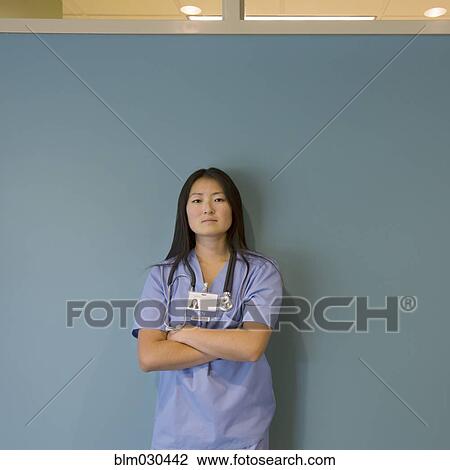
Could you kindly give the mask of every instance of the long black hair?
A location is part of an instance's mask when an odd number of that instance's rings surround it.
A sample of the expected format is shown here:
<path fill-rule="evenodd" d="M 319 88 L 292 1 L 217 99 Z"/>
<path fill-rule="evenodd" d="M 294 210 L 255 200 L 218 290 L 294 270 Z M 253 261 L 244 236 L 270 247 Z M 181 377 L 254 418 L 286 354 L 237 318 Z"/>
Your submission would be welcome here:
<path fill-rule="evenodd" d="M 232 213 L 232 223 L 226 234 L 226 242 L 230 250 L 234 250 L 241 255 L 247 265 L 249 265 L 245 255 L 249 255 L 267 259 L 266 257 L 253 250 L 249 250 L 246 242 L 243 215 L 243 209 L 241 197 L 238 189 L 228 174 L 217 168 L 211 167 L 207 169 L 200 169 L 191 174 L 187 179 L 182 188 L 178 198 L 177 211 L 174 233 L 171 247 L 165 259 L 162 263 L 158 263 L 148 266 L 147 269 L 153 266 L 176 265 L 181 261 L 185 262 L 190 251 L 195 247 L 196 241 L 195 234 L 189 226 L 186 209 L 191 188 L 195 181 L 201 177 L 207 177 L 215 179 L 220 185 L 231 207 Z"/>

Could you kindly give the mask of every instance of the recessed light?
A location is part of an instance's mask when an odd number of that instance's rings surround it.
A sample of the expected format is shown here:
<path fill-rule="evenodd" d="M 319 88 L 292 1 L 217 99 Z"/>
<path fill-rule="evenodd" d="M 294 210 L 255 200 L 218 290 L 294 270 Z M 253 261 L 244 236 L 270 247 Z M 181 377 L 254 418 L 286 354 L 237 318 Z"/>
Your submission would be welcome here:
<path fill-rule="evenodd" d="M 447 12 L 446 8 L 438 7 L 434 7 L 425 11 L 424 14 L 425 16 L 433 18 L 438 17 L 443 15 Z"/>
<path fill-rule="evenodd" d="M 201 8 L 194 6 L 184 6 L 180 8 L 180 10 L 181 12 L 187 15 L 196 15 L 201 13 Z"/>

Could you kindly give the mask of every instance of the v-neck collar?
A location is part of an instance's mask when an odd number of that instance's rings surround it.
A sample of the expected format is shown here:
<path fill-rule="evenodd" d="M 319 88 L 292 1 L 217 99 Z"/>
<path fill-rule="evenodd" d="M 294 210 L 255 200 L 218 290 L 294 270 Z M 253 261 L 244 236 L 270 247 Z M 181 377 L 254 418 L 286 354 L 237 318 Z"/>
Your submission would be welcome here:
<path fill-rule="evenodd" d="M 203 291 L 205 282 L 203 276 L 200 264 L 194 247 L 189 254 L 189 261 L 196 276 L 196 282 L 195 291 Z M 217 284 L 220 280 L 222 283 L 222 291 L 225 283 L 225 276 L 227 271 L 231 256 L 230 255 L 228 259 L 224 264 L 213 280 L 207 287 L 207 292 L 212 293 L 218 293 L 213 291 L 217 288 Z"/>

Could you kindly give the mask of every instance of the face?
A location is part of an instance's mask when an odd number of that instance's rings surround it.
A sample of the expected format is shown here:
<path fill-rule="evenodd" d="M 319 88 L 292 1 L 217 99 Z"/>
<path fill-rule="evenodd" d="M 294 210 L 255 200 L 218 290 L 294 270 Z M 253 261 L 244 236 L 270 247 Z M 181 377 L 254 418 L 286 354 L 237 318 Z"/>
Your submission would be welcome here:
<path fill-rule="evenodd" d="M 196 180 L 191 188 L 186 208 L 189 225 L 192 231 L 197 235 L 212 236 L 223 235 L 230 228 L 232 221 L 232 211 L 221 186 L 215 179 L 205 177 L 201 177 Z M 205 221 L 210 219 L 214 221 Z"/>

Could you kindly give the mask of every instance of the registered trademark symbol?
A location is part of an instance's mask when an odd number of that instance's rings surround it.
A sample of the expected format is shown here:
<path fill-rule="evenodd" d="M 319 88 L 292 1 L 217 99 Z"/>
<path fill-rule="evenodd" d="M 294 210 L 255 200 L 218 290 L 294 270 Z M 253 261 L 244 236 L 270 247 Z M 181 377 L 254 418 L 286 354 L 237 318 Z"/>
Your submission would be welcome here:
<path fill-rule="evenodd" d="M 404 296 L 400 298 L 400 308 L 405 312 L 411 312 L 415 310 L 417 306 L 417 298 L 413 296 Z"/>

